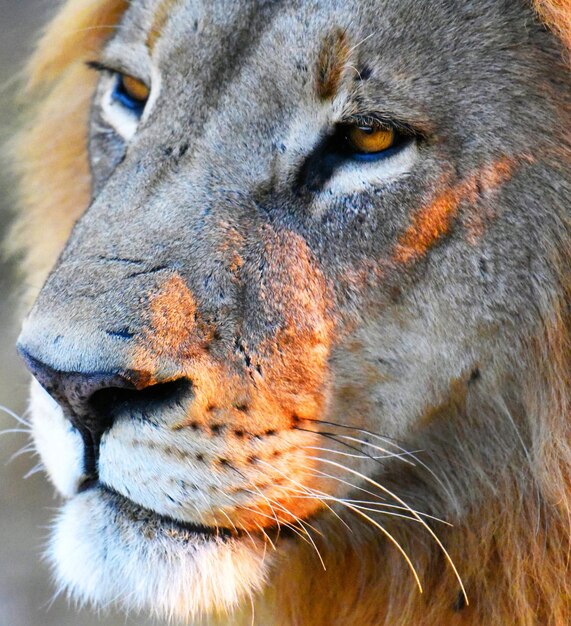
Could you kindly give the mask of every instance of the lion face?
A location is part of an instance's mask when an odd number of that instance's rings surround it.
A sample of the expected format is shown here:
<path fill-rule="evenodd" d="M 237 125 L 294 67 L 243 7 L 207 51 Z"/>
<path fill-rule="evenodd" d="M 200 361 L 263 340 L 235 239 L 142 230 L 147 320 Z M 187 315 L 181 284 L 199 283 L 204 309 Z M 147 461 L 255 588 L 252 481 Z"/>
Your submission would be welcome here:
<path fill-rule="evenodd" d="M 410 459 L 420 447 L 433 460 L 455 454 L 464 406 L 511 375 L 521 337 L 534 330 L 538 275 L 550 280 L 551 268 L 541 251 L 550 235 L 541 227 L 551 212 L 550 190 L 537 185 L 560 132 L 557 47 L 521 2 L 334 2 L 256 3 L 136 0 L 95 63 L 101 74 L 93 99 L 89 130 L 92 202 L 77 224 L 24 325 L 18 346 L 37 380 L 32 395 L 33 435 L 51 479 L 65 499 L 50 550 L 61 582 L 81 599 L 151 608 L 162 614 L 194 615 L 233 606 L 260 588 L 291 544 L 308 538 L 313 525 L 374 523 L 381 530 L 378 511 L 365 511 L 354 504 L 372 491 L 409 518 L 426 524 L 415 510 L 455 519 L 463 513 L 464 497 Z"/>

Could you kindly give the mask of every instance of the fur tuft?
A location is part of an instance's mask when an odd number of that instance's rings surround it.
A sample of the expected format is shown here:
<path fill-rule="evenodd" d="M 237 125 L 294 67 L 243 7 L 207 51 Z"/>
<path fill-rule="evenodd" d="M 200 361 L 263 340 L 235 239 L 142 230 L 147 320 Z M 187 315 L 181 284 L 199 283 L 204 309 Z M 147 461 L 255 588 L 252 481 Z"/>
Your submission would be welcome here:
<path fill-rule="evenodd" d="M 568 49 L 571 51 L 571 0 L 533 0 L 539 14 L 548 26 L 554 30 L 559 36 Z"/>

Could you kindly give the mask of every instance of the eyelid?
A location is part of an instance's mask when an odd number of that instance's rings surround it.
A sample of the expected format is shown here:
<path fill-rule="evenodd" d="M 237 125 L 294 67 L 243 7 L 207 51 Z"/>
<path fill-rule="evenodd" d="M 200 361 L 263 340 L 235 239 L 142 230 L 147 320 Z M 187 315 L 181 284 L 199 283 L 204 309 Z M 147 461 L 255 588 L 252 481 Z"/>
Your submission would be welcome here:
<path fill-rule="evenodd" d="M 98 60 L 90 60 L 86 62 L 87 67 L 99 73 L 104 74 L 126 74 L 131 75 L 131 73 L 126 71 L 122 68 L 116 67 Z"/>
<path fill-rule="evenodd" d="M 90 60 L 86 62 L 87 67 L 101 74 L 110 75 L 123 75 L 130 76 L 142 82 L 150 87 L 150 78 L 146 73 L 138 71 L 123 64 L 118 62 L 117 64 L 101 60 Z"/>
<path fill-rule="evenodd" d="M 416 137 L 421 139 L 426 137 L 426 132 L 414 126 L 395 117 L 384 114 L 370 113 L 366 114 L 356 114 L 350 115 L 340 120 L 338 124 L 345 125 L 353 125 L 363 127 L 369 127 L 381 129 L 394 130 L 401 136 L 412 137 Z"/>

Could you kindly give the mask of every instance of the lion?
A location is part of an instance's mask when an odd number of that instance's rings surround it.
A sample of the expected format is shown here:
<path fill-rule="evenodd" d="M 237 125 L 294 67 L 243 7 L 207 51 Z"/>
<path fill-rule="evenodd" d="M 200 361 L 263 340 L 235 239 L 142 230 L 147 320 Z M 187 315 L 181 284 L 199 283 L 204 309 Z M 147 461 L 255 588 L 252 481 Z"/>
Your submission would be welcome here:
<path fill-rule="evenodd" d="M 9 240 L 25 271 L 30 307 L 17 345 L 32 375 L 31 420 L 35 446 L 62 502 L 47 549 L 59 589 L 81 603 L 122 608 L 191 623 L 321 626 L 563 625 L 571 623 L 571 213 L 571 9 L 566 1 L 494 0 L 339 0 L 282 2 L 213 0 L 66 0 L 46 30 L 28 67 L 27 118 L 12 148 L 20 180 L 20 210 Z"/>

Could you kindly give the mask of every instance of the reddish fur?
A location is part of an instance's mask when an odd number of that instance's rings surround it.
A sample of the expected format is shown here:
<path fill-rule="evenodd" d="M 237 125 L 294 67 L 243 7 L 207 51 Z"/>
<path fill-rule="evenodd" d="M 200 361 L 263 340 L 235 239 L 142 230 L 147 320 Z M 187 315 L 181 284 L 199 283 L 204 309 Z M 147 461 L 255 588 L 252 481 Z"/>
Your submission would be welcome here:
<path fill-rule="evenodd" d="M 568 49 L 571 49 L 571 0 L 533 0 L 538 12 L 547 24 L 557 33 Z"/>
<path fill-rule="evenodd" d="M 423 256 L 442 237 L 447 234 L 462 202 L 468 202 L 472 204 L 476 202 L 478 193 L 492 192 L 509 179 L 512 171 L 512 164 L 505 158 L 496 163 L 483 169 L 457 184 L 450 187 L 440 194 L 427 206 L 422 208 L 414 217 L 411 225 L 400 238 L 394 257 L 398 263 L 409 263 Z"/>
<path fill-rule="evenodd" d="M 323 99 L 329 99 L 335 96 L 339 87 L 343 74 L 347 67 L 351 50 L 345 33 L 339 30 L 337 30 L 325 38 L 320 51 L 317 64 L 317 74 L 318 80 L 317 89 L 319 96 Z"/>

